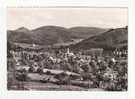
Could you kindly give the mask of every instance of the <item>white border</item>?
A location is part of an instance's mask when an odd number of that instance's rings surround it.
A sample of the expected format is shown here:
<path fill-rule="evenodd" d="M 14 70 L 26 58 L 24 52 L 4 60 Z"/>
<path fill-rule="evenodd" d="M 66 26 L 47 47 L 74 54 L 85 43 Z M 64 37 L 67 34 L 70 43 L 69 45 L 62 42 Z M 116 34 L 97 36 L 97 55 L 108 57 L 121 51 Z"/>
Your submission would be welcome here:
<path fill-rule="evenodd" d="M 97 7 L 101 6 L 99 7 L 127 7 L 128 3 L 128 0 L 7 0 L 8 2 L 7 1 L 7 6 L 14 7 L 18 7 L 18 6 L 20 7 L 21 6 L 25 7 L 34 6 L 32 7 L 37 6 L 41 7 L 48 6 L 86 6 Z"/>
<path fill-rule="evenodd" d="M 71 0 L 7 0 L 7 2 L 4 1 L 6 0 L 0 0 L 1 1 L 0 4 L 0 99 L 28 99 L 26 98 L 33 99 L 37 99 L 37 98 L 41 99 L 62 98 L 68 98 L 66 99 L 73 98 L 78 98 L 82 99 L 82 98 L 101 99 L 113 99 L 117 98 L 121 99 L 125 99 L 129 98 L 134 99 L 135 97 L 134 93 L 135 91 L 135 80 L 133 75 L 135 75 L 135 71 L 134 73 L 135 68 L 134 65 L 135 65 L 134 61 L 135 49 L 134 42 L 133 44 L 134 40 L 135 32 L 134 34 L 135 18 L 135 0 L 130 0 L 130 3 L 128 4 L 127 0 L 79 0 L 75 1 Z M 71 91 L 72 92 L 66 91 L 62 92 L 38 91 L 7 91 L 6 86 L 6 43 L 6 9 L 7 5 L 9 7 L 35 7 L 54 6 L 77 6 L 81 7 L 85 6 L 96 7 L 128 7 L 128 5 L 130 6 L 129 9 L 129 50 L 129 78 L 128 76 L 129 84 L 129 91 L 127 92 L 82 92 L 84 91 L 79 92 L 75 92 Z"/>

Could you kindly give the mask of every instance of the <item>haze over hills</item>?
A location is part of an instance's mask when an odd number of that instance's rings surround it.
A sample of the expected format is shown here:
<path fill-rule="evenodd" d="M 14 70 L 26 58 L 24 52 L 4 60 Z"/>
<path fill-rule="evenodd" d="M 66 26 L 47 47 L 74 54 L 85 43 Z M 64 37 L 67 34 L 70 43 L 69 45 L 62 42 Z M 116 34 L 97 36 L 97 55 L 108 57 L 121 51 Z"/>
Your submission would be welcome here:
<path fill-rule="evenodd" d="M 61 43 L 72 42 L 73 39 L 85 39 L 92 36 L 100 34 L 105 31 L 107 30 L 105 29 L 103 29 L 91 27 L 75 27 L 67 29 L 67 28 L 56 26 L 45 26 L 32 30 L 30 30 L 24 27 L 19 28 L 13 31 L 9 30 L 7 32 L 8 41 L 12 42 L 23 43 L 33 44 L 32 43 L 43 45 L 51 45 Z"/>
<path fill-rule="evenodd" d="M 75 49 L 83 49 L 98 48 L 110 49 L 114 48 L 127 46 L 128 38 L 128 30 L 127 28 L 129 27 L 123 27 L 125 28 L 121 28 L 111 29 L 106 32 L 102 33 L 102 34 L 90 37 L 72 46 L 71 47 Z"/>

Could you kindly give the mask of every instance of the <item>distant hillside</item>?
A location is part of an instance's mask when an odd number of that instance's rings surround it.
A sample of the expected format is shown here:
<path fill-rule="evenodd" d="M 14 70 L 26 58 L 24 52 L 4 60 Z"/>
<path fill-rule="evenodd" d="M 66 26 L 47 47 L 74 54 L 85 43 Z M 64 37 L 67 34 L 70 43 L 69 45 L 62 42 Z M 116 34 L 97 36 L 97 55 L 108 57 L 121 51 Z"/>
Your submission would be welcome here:
<path fill-rule="evenodd" d="M 73 38 L 81 38 L 85 39 L 89 37 L 91 37 L 97 35 L 98 35 L 107 31 L 109 29 L 105 29 L 93 27 L 74 27 L 70 28 L 71 33 Z"/>
<path fill-rule="evenodd" d="M 60 43 L 69 42 L 71 41 L 71 37 L 70 34 L 72 34 L 68 31 L 69 30 L 63 27 L 53 26 L 43 26 L 45 27 L 41 27 L 33 30 L 31 31 L 35 34 L 33 34 L 35 42 L 36 44 L 38 41 L 39 44 L 48 45 L 52 45 L 56 43 Z"/>
<path fill-rule="evenodd" d="M 9 42 L 24 43 L 32 44 L 33 43 L 41 45 L 53 45 L 57 44 L 57 45 L 61 44 L 64 45 L 64 43 L 68 45 L 69 44 L 75 43 L 82 40 L 83 39 L 85 39 L 92 36 L 98 35 L 107 30 L 105 29 L 96 28 L 90 27 L 75 27 L 68 29 L 63 27 L 55 26 L 42 26 L 44 27 L 40 27 L 36 29 L 30 30 L 24 27 L 19 28 L 13 31 L 9 30 L 7 32 L 7 37 Z"/>
<path fill-rule="evenodd" d="M 71 47 L 75 49 L 86 49 L 95 48 L 99 48 L 110 49 L 115 48 L 121 46 L 119 47 L 126 46 L 127 46 L 128 36 L 128 31 L 126 26 L 125 28 L 121 28 L 113 29 L 108 30 L 108 31 L 96 36 L 91 37 L 80 42 L 72 46 Z"/>
<path fill-rule="evenodd" d="M 21 27 L 17 29 L 14 31 L 19 32 L 24 32 L 25 33 L 30 32 L 30 30 L 24 27 Z"/>
<path fill-rule="evenodd" d="M 7 39 L 9 42 L 13 42 L 24 43 L 33 43 L 33 40 L 31 34 L 29 30 L 27 30 L 27 32 L 23 30 L 18 29 L 14 31 L 12 31 L 8 30 L 7 33 Z"/>
<path fill-rule="evenodd" d="M 12 42 L 21 43 L 27 43 L 32 44 L 32 43 L 44 45 L 51 45 L 57 43 L 62 43 L 71 41 L 70 32 L 68 32 L 68 30 L 62 27 L 50 26 L 43 26 L 45 27 L 41 27 L 33 30 L 28 30 L 27 28 L 23 27 L 17 29 L 13 31 L 9 30 L 7 31 L 7 35 L 8 41 Z"/>

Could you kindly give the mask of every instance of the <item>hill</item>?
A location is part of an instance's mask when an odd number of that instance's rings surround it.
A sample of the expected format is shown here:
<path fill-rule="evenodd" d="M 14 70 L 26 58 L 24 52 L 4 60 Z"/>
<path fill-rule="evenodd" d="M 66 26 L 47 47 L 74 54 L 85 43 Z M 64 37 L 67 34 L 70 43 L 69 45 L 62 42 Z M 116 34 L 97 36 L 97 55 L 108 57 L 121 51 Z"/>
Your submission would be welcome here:
<path fill-rule="evenodd" d="M 68 32 L 68 30 L 62 27 L 50 26 L 43 26 L 45 27 L 41 27 L 33 30 L 30 30 L 24 27 L 19 28 L 15 30 L 11 30 L 13 31 L 9 30 L 7 32 L 7 38 L 9 42 L 22 43 L 26 43 L 31 44 L 33 43 L 43 45 L 51 45 L 56 43 L 67 42 L 71 41 L 70 36 L 70 32 Z"/>
<path fill-rule="evenodd" d="M 93 36 L 86 39 L 76 44 L 71 46 L 71 48 L 76 49 L 84 49 L 97 48 L 110 49 L 120 47 L 127 46 L 128 36 L 128 31 L 126 26 L 125 28 L 121 28 L 111 29 L 99 35 Z"/>
<path fill-rule="evenodd" d="M 52 44 L 60 43 L 71 42 L 71 38 L 70 34 L 72 34 L 68 31 L 69 30 L 63 27 L 53 26 L 45 26 L 32 30 L 35 43 L 41 44 L 44 45 L 54 45 Z"/>
<path fill-rule="evenodd" d="M 24 27 L 21 27 L 17 29 L 14 31 L 19 32 L 24 32 L 25 33 L 30 32 L 30 30 Z"/>
<path fill-rule="evenodd" d="M 8 30 L 7 33 L 7 37 L 9 42 L 22 43 L 26 43 L 31 44 L 33 43 L 41 45 L 56 45 L 54 44 L 60 45 L 76 43 L 77 42 L 92 36 L 97 35 L 106 30 L 104 29 L 89 27 L 75 27 L 67 29 L 67 28 L 56 26 L 43 26 L 32 30 L 30 30 L 24 27 L 21 27 L 15 30 Z"/>
<path fill-rule="evenodd" d="M 85 39 L 89 37 L 90 37 L 101 34 L 102 33 L 103 33 L 109 29 L 98 28 L 96 27 L 73 27 L 69 29 L 71 32 L 72 37 L 74 38 L 78 38 Z"/>
<path fill-rule="evenodd" d="M 24 43 L 33 43 L 33 40 L 31 35 L 31 31 L 25 28 L 20 28 L 16 30 L 11 30 L 13 31 L 9 30 L 7 32 L 7 39 L 9 42 L 13 42 Z"/>

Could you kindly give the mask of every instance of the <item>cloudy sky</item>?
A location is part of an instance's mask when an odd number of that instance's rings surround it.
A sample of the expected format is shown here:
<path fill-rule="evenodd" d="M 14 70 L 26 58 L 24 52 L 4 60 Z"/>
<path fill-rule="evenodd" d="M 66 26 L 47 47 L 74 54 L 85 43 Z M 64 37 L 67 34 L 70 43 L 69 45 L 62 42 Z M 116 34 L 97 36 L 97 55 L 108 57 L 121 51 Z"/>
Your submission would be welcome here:
<path fill-rule="evenodd" d="M 33 29 L 41 26 L 52 25 L 67 27 L 68 28 L 76 26 L 86 26 L 93 27 L 110 28 L 114 28 L 126 26 L 128 23 L 128 9 L 126 8 L 7 8 L 7 28 L 12 30 L 16 29 L 20 27 L 25 27 L 29 29 Z"/>

